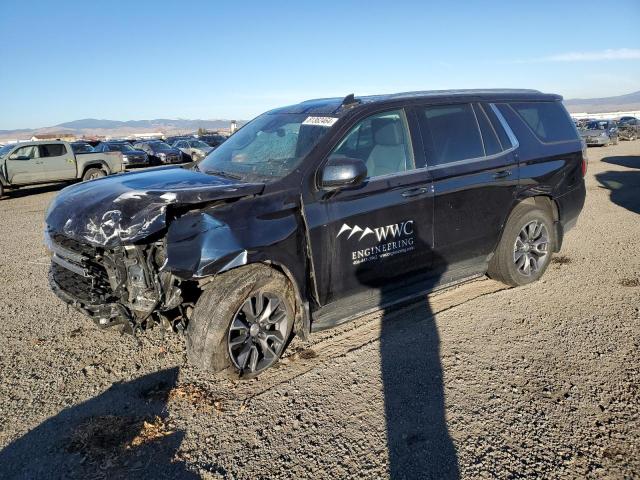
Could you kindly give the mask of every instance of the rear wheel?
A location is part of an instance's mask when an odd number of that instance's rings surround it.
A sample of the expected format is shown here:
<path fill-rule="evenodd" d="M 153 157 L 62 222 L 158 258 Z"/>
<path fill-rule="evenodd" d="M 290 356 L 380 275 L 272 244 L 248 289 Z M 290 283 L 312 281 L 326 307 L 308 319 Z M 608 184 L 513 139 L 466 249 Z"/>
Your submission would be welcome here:
<path fill-rule="evenodd" d="M 198 367 L 216 372 L 222 371 L 235 378 L 253 378 L 275 364 L 285 349 L 292 331 L 294 319 L 294 299 L 289 283 L 284 275 L 264 265 L 255 264 L 233 270 L 217 277 L 210 287 L 204 290 L 196 305 L 186 331 L 188 359 Z"/>
<path fill-rule="evenodd" d="M 555 237 L 552 218 L 549 212 L 538 207 L 528 204 L 519 204 L 514 209 L 505 226 L 502 237 L 488 268 L 488 276 L 509 285 L 516 286 L 524 285 L 538 280 L 543 274 L 549 264 L 555 243 Z"/>
<path fill-rule="evenodd" d="M 83 177 L 83 181 L 93 180 L 99 178 L 106 176 L 106 173 L 102 170 L 98 168 L 90 168 L 84 173 Z"/>
<path fill-rule="evenodd" d="M 4 187 L 1 182 L 0 185 L 0 198 L 1 200 L 4 196 Z"/>

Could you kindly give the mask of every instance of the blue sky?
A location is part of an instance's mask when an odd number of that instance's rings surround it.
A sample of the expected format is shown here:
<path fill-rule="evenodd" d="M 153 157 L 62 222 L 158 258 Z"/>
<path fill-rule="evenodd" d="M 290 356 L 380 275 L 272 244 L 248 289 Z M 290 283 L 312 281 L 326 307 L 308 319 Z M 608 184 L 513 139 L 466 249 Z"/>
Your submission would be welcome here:
<path fill-rule="evenodd" d="M 414 1 L 223 1 L 64 1 L 0 0 L 0 129 L 41 127 L 86 117 L 123 120 L 158 118 L 205 118 L 248 119 L 269 108 L 310 98 L 430 89 L 488 87 L 524 87 L 559 93 L 567 98 L 609 96 L 640 90 L 640 4 L 639 0 L 593 1 Z"/>

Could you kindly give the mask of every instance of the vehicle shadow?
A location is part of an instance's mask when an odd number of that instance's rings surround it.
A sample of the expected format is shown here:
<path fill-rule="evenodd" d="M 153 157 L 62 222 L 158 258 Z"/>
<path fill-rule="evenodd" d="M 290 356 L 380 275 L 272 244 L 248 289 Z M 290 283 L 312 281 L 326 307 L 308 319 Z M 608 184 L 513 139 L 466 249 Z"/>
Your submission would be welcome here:
<path fill-rule="evenodd" d="M 385 268 L 383 259 L 368 262 L 358 269 L 357 274 L 362 284 L 379 292 L 379 304 L 382 308 L 382 320 L 380 342 L 381 372 L 383 383 L 389 469 L 389 479 L 456 479 L 460 476 L 456 450 L 448 430 L 446 419 L 443 371 L 440 359 L 440 340 L 428 299 L 424 296 L 399 312 L 399 305 L 386 306 L 398 296 L 397 280 L 375 285 L 365 279 L 372 277 L 365 272 L 367 268 Z M 431 247 L 420 243 L 416 239 L 415 248 L 417 252 Z M 427 286 L 434 286 L 438 280 L 437 276 L 427 281 Z"/>
<path fill-rule="evenodd" d="M 608 171 L 594 175 L 603 188 L 610 190 L 610 198 L 612 202 L 635 213 L 640 214 L 640 170 L 636 171 Z"/>
<path fill-rule="evenodd" d="M 5 191 L 3 199 L 20 198 L 27 196 L 51 192 L 60 190 L 65 187 L 69 185 L 68 183 L 52 183 L 54 184 L 49 184 L 33 186 L 26 186 L 15 190 L 11 190 Z"/>
<path fill-rule="evenodd" d="M 640 156 L 628 155 L 630 156 L 616 156 L 606 157 L 601 160 L 602 162 L 621 166 L 625 167 L 630 168 L 640 169 Z"/>
<path fill-rule="evenodd" d="M 168 392 L 177 382 L 178 367 L 147 375 L 129 382 L 115 384 L 103 393 L 78 405 L 66 409 L 45 421 L 0 451 L 0 477 L 4 479 L 151 478 L 194 479 L 199 477 L 187 470 L 185 464 L 174 457 L 184 437 L 184 432 L 175 430 L 167 421 L 166 405 Z"/>

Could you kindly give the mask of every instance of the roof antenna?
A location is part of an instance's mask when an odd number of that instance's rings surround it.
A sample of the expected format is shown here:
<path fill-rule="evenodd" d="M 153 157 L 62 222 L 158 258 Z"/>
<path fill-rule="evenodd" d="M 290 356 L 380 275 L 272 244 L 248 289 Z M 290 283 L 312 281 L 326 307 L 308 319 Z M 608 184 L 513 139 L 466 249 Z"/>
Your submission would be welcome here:
<path fill-rule="evenodd" d="M 361 103 L 360 99 L 356 99 L 353 93 L 346 95 L 341 104 L 342 106 L 347 107 L 351 107 Z"/>

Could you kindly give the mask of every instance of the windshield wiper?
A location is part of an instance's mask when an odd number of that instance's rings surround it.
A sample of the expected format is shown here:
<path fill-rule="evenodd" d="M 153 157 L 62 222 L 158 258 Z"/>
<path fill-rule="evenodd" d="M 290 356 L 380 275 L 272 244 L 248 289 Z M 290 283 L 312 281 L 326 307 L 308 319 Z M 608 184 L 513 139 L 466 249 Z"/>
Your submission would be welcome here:
<path fill-rule="evenodd" d="M 235 180 L 241 180 L 242 178 L 241 176 L 222 171 L 218 170 L 207 170 L 206 173 L 209 174 Z"/>

